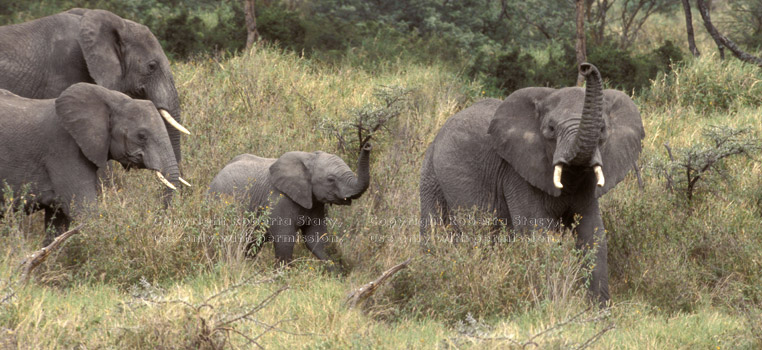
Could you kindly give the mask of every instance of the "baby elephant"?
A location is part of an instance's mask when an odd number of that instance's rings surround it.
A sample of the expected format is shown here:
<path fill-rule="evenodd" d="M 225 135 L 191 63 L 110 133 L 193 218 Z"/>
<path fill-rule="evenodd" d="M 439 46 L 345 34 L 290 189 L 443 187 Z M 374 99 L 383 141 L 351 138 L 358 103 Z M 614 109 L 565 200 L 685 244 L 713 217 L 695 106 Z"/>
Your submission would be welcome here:
<path fill-rule="evenodd" d="M 96 202 L 100 187 L 97 170 L 106 166 L 107 160 L 114 159 L 126 167 L 144 168 L 154 170 L 165 185 L 173 189 L 179 182 L 179 171 L 167 130 L 161 116 L 151 101 L 134 100 L 126 95 L 97 85 L 78 83 L 68 88 L 56 99 L 39 100 L 23 98 L 0 88 L 0 186 L 5 182 L 15 193 L 22 192 L 27 185 L 31 201 L 25 208 L 28 212 L 44 208 L 46 227 L 53 225 L 60 235 L 67 227 L 72 217 Z M 46 244 L 52 240 L 50 233 L 46 238 Z M 4 194 L 0 191 L 0 205 Z"/>
<path fill-rule="evenodd" d="M 236 157 L 217 174 L 210 186 L 210 193 L 232 195 L 250 211 L 255 213 L 270 204 L 270 225 L 267 235 L 274 243 L 275 254 L 280 264 L 291 261 L 297 230 L 301 230 L 306 245 L 315 256 L 322 260 L 330 259 L 324 250 L 326 229 L 326 204 L 350 205 L 353 199 L 359 198 L 369 186 L 369 155 L 372 147 L 368 142 L 363 148 L 358 161 L 358 172 L 356 176 L 338 156 L 320 151 L 310 153 L 297 151 L 285 153 L 279 159 L 263 158 L 249 154 L 243 154 Z M 250 242 L 246 248 L 248 252 L 254 242 Z"/>

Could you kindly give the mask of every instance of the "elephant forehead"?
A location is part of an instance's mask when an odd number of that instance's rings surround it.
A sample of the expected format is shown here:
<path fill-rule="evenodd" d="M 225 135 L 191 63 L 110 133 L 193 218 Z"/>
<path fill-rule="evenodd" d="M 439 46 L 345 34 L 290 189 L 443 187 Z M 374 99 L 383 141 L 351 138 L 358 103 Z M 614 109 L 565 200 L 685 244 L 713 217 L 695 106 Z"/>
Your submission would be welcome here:
<path fill-rule="evenodd" d="M 319 155 L 316 161 L 316 166 L 315 173 L 325 173 L 335 172 L 338 170 L 344 170 L 349 168 L 342 159 L 335 155 L 324 153 Z"/>

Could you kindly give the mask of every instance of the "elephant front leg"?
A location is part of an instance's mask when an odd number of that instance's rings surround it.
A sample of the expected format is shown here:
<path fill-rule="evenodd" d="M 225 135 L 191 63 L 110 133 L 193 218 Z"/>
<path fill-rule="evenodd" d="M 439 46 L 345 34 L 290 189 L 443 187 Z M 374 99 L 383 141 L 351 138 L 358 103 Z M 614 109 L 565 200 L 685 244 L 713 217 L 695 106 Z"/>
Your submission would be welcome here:
<path fill-rule="evenodd" d="M 332 261 L 332 260 L 325 251 L 327 240 L 327 229 L 324 223 L 324 220 L 320 220 L 321 224 L 309 225 L 304 228 L 303 234 L 307 248 L 319 259 L 330 263 L 328 270 L 332 272 L 336 271 L 335 267 L 336 263 Z"/>
<path fill-rule="evenodd" d="M 269 228 L 269 232 L 272 236 L 275 254 L 278 261 L 278 266 L 282 266 L 288 264 L 292 259 L 294 246 L 296 239 L 296 228 L 291 220 L 276 220 L 271 220 L 272 224 Z"/>
<path fill-rule="evenodd" d="M 596 249 L 592 264 L 593 266 L 591 277 L 589 281 L 589 290 L 591 297 L 597 301 L 601 306 L 605 306 L 610 299 L 608 280 L 607 247 L 607 240 L 599 207 L 597 200 L 594 200 L 586 209 L 581 212 L 581 217 L 578 225 L 576 229 L 577 233 L 576 246 L 587 256 L 591 249 Z"/>

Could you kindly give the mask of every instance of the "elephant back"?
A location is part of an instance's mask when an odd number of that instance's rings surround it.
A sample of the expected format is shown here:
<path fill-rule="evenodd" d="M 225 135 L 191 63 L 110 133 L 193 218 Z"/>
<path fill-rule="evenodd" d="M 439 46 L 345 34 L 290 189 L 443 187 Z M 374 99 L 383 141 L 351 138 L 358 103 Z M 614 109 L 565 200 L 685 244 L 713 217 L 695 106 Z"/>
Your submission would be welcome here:
<path fill-rule="evenodd" d="M 270 180 L 269 168 L 277 159 L 259 157 L 251 154 L 241 154 L 232 159 L 214 178 L 210 185 L 210 194 L 225 194 L 233 197 L 238 201 L 246 205 L 248 209 L 253 210 L 257 207 L 267 205 L 270 195 L 275 190 Z"/>

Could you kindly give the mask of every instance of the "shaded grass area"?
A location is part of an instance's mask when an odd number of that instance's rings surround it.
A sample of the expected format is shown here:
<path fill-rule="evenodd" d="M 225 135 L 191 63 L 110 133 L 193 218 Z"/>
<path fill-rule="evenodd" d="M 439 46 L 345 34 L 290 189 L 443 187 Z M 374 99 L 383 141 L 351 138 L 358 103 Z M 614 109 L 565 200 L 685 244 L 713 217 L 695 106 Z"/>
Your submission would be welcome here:
<path fill-rule="evenodd" d="M 582 282 L 585 271 L 570 235 L 546 234 L 493 245 L 484 240 L 489 228 L 477 225 L 465 234 L 472 239 L 457 245 L 439 241 L 424 255 L 418 243 L 418 176 L 424 150 L 447 118 L 482 97 L 482 87 L 440 66 L 398 65 L 365 70 L 349 65 L 326 66 L 262 45 L 239 56 L 212 56 L 174 65 L 174 72 L 182 100 L 184 123 L 194 134 L 183 140 L 185 178 L 195 185 L 176 196 L 171 210 L 161 210 L 159 185 L 148 172 L 116 170 L 115 185 L 106 187 L 97 209 L 81 220 L 88 226 L 35 273 L 35 282 L 26 287 L 15 286 L 15 266 L 42 242 L 41 215 L 7 214 L 0 225 L 0 244 L 5 246 L 0 272 L 4 301 L 0 305 L 0 326 L 10 329 L 22 348 L 86 347 L 173 348 L 244 348 L 252 346 L 247 337 L 268 348 L 506 348 L 531 340 L 546 348 L 580 347 L 593 338 L 595 348 L 755 348 L 762 340 L 752 320 L 759 316 L 762 299 L 762 253 L 760 167 L 754 158 L 732 158 L 723 164 L 724 174 L 700 185 L 691 204 L 668 192 L 655 164 L 666 158 L 664 142 L 677 149 L 701 141 L 701 127 L 712 125 L 746 127 L 760 133 L 759 110 L 754 93 L 762 74 L 736 62 L 719 63 L 711 57 L 688 61 L 670 75 L 656 80 L 648 95 L 636 96 L 647 134 L 641 161 L 643 189 L 632 175 L 601 200 L 608 235 L 613 307 L 607 315 L 588 309 Z M 241 238 L 252 219 L 233 204 L 206 199 L 206 185 L 229 160 L 244 152 L 272 158 L 291 150 L 335 152 L 354 167 L 357 154 L 340 153 L 336 140 L 320 124 L 350 120 L 357 109 L 380 102 L 373 92 L 386 85 L 407 89 L 401 112 L 375 140 L 371 159 L 371 186 L 351 207 L 331 207 L 329 231 L 335 255 L 340 256 L 346 275 L 328 275 L 303 246 L 297 244 L 296 261 L 287 271 L 275 272 L 271 244 L 254 259 L 243 259 Z M 412 256 L 412 264 L 379 290 L 363 310 L 346 310 L 342 304 L 345 294 Z M 225 321 L 255 307 L 282 287 L 289 287 L 260 310 L 231 326 L 236 331 L 212 332 Z M 210 307 L 198 307 L 212 296 L 246 280 L 273 280 L 267 283 L 247 284 L 209 302 Z M 691 100 L 684 95 L 710 86 L 705 99 Z M 576 321 L 556 327 L 579 313 Z"/>

